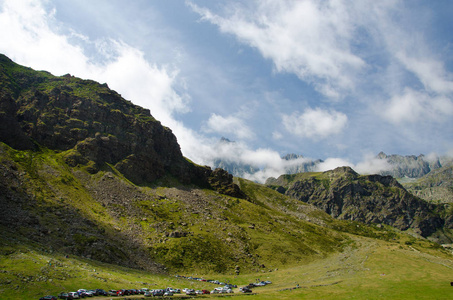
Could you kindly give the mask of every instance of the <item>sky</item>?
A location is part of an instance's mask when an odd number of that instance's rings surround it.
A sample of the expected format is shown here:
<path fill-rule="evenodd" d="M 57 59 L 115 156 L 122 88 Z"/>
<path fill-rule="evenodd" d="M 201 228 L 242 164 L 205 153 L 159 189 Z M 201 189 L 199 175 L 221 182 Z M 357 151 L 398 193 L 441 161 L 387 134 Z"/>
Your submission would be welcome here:
<path fill-rule="evenodd" d="M 323 159 L 320 171 L 347 164 L 362 173 L 372 173 L 388 167 L 374 157 L 379 153 L 409 155 L 453 155 L 453 1 L 391 0 L 374 1 L 320 0 L 247 0 L 186 0 L 130 0 L 0 0 L 0 51 L 18 63 L 39 70 L 46 70 L 57 76 L 69 73 L 77 77 L 108 83 L 109 87 L 136 104 L 150 109 L 152 115 L 174 131 L 184 155 L 199 164 L 211 165 L 215 159 L 250 164 L 263 171 L 250 177 L 259 181 L 282 174 L 289 163 L 280 157 L 291 152 L 305 157 L 299 160 Z M 223 136 L 235 143 L 219 142 Z"/>

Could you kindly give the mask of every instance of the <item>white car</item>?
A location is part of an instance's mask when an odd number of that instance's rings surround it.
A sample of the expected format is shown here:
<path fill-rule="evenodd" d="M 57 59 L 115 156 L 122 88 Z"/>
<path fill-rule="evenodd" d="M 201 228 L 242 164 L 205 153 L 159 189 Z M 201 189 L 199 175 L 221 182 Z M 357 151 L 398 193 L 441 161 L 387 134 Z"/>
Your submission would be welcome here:
<path fill-rule="evenodd" d="M 80 298 L 78 293 L 76 292 L 69 292 L 68 295 L 73 299 L 78 299 Z"/>
<path fill-rule="evenodd" d="M 153 296 L 151 291 L 147 291 L 144 293 L 144 297 L 152 297 Z"/>
<path fill-rule="evenodd" d="M 187 294 L 185 295 L 196 295 L 195 290 L 193 289 L 187 289 L 185 293 Z"/>

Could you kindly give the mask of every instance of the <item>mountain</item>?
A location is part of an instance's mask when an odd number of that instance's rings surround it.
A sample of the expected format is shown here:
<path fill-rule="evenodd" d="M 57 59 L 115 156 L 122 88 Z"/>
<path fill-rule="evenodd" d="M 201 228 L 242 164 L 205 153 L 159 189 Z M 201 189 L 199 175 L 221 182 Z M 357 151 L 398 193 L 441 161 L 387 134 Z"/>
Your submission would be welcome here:
<path fill-rule="evenodd" d="M 36 150 L 43 147 L 57 151 L 65 151 L 64 160 L 71 167 L 83 166 L 89 172 L 94 174 L 107 165 L 112 166 L 133 183 L 143 185 L 154 181 L 166 175 L 174 176 L 183 183 L 194 183 L 203 186 L 217 187 L 227 194 L 241 196 L 239 189 L 232 182 L 232 176 L 220 170 L 214 172 L 208 167 L 196 166 L 183 157 L 176 139 L 170 129 L 163 126 L 151 116 L 150 111 L 125 100 L 117 93 L 109 89 L 107 85 L 88 80 L 82 80 L 68 74 L 57 78 L 46 72 L 37 72 L 13 63 L 10 59 L 2 55 L 0 59 L 1 99 L 1 108 L 0 121 L 3 125 L 0 134 L 0 140 L 16 149 L 25 150 Z"/>
<path fill-rule="evenodd" d="M 16 64 L 4 56 L 0 56 L 0 202 L 3 214 L 0 220 L 0 253 L 11 252 L 10 241 L 20 241 L 20 246 L 41 251 L 63 253 L 118 265 L 149 270 L 153 272 L 181 272 L 225 273 L 266 271 L 303 261 L 324 257 L 330 253 L 339 252 L 351 239 L 339 229 L 346 226 L 310 206 L 282 195 L 263 186 L 233 177 L 225 171 L 196 165 L 183 157 L 174 134 L 151 116 L 150 111 L 137 106 L 126 100 L 103 84 L 66 75 L 58 77 L 43 71 L 36 71 Z M 336 230 L 324 227 L 335 225 Z"/>
<path fill-rule="evenodd" d="M 287 175 L 288 174 L 293 174 L 307 172 L 312 172 L 316 171 L 316 167 L 318 164 L 323 162 L 323 161 L 319 159 L 317 160 L 313 160 L 300 162 L 296 164 L 289 164 L 287 168 L 285 170 Z M 304 158 L 302 155 L 298 155 L 293 153 L 292 154 L 288 154 L 282 157 L 283 160 L 291 162 L 291 161 L 295 161 L 300 160 Z"/>
<path fill-rule="evenodd" d="M 402 183 L 405 188 L 410 192 L 416 196 L 431 202 L 442 203 L 453 203 L 453 165 L 448 165 L 441 167 L 434 170 L 422 177 L 412 181 L 406 183 Z"/>
<path fill-rule="evenodd" d="M 432 159 L 427 159 L 427 157 L 423 155 L 416 156 L 414 155 L 405 156 L 397 155 L 388 155 L 382 152 L 380 152 L 377 156 L 378 159 L 384 160 L 390 164 L 391 170 L 381 172 L 380 175 L 390 175 L 396 178 L 408 177 L 413 178 L 418 178 L 423 176 L 434 170 L 439 169 L 442 165 L 438 158 Z"/>
<path fill-rule="evenodd" d="M 252 174 L 260 170 L 249 164 L 245 164 L 237 162 L 227 159 L 215 159 L 213 163 L 213 168 L 220 168 L 237 177 L 245 177 L 244 175 L 248 174 Z M 223 136 L 217 146 L 217 147 L 221 148 L 225 146 L 227 147 L 234 145 L 235 142 L 228 139 Z"/>
<path fill-rule="evenodd" d="M 0 294 L 2 299 L 38 299 L 44 295 L 86 288 L 118 289 L 136 287 L 158 288 L 170 286 L 181 288 L 213 289 L 217 285 L 188 279 L 192 276 L 217 279 L 243 286 L 258 279 L 273 281 L 271 285 L 254 289 L 259 298 L 280 299 L 396 298 L 400 299 L 431 298 L 446 299 L 450 294 L 451 249 L 424 239 L 415 238 L 386 224 L 419 232 L 439 241 L 447 241 L 451 223 L 445 210 L 407 195 L 391 177 L 360 177 L 351 170 L 342 169 L 326 173 L 304 173 L 276 179 L 275 189 L 240 178 L 234 178 L 225 171 L 197 165 L 182 156 L 175 135 L 151 116 L 150 111 L 134 105 L 104 84 L 67 75 L 57 76 L 23 67 L 0 55 L 0 206 L 2 210 L 0 221 Z M 341 206 L 341 197 L 360 210 L 376 195 L 375 203 L 369 213 L 378 215 L 371 221 L 376 222 L 387 213 L 375 213 L 381 205 L 391 212 L 396 205 L 407 217 L 392 212 L 378 224 L 336 219 L 317 207 L 294 196 L 305 189 L 294 189 L 292 196 L 281 194 L 291 190 L 291 183 L 314 177 L 305 185 L 319 195 L 319 201 L 327 199 L 332 212 L 342 209 L 362 220 L 352 207 Z M 250 298 L 236 291 L 235 299 Z M 443 228 L 438 228 L 438 222 L 444 222 Z M 309 200 L 317 201 L 313 193 Z M 188 274 L 184 278 L 174 274 Z M 353 193 L 352 188 L 364 193 Z"/>
<path fill-rule="evenodd" d="M 333 217 L 345 220 L 354 220 L 369 224 L 373 223 L 390 225 L 402 230 L 410 229 L 424 237 L 430 237 L 446 241 L 451 241 L 450 231 L 453 227 L 453 218 L 451 209 L 429 203 L 410 194 L 392 176 L 370 175 L 361 176 L 349 167 L 343 167 L 321 173 L 304 173 L 293 175 L 283 175 L 276 179 L 269 179 L 266 184 L 280 192 L 306 203 L 312 204 L 321 209 Z"/>
<path fill-rule="evenodd" d="M 294 174 L 304 172 L 311 172 L 315 171 L 318 164 L 322 162 L 320 159 L 316 160 L 306 160 L 302 155 L 292 154 L 288 154 L 280 158 L 283 160 L 282 167 L 282 172 L 286 174 Z M 212 165 L 213 168 L 220 168 L 225 170 L 233 175 L 237 177 L 249 177 L 254 174 L 260 171 L 261 169 L 250 164 L 245 163 L 238 161 L 234 159 L 219 158 L 215 159 Z M 227 145 L 233 142 L 225 138 L 222 138 L 219 144 L 220 148 L 223 145 Z"/>
<path fill-rule="evenodd" d="M 381 152 L 376 157 L 377 159 L 384 160 L 391 168 L 383 170 L 377 173 L 384 176 L 389 175 L 403 182 L 411 178 L 419 178 L 426 175 L 435 170 L 445 166 L 449 166 L 453 165 L 452 159 L 448 157 L 429 158 L 422 154 L 418 156 L 412 155 L 405 156 L 393 154 L 391 156 Z M 281 157 L 282 161 L 282 174 L 294 174 L 306 172 L 316 172 L 319 164 L 324 161 L 320 159 L 314 160 L 307 160 L 301 155 L 292 153 Z M 245 163 L 236 162 L 231 160 L 218 159 L 214 162 L 213 167 L 226 170 L 235 176 L 244 177 L 246 174 L 250 176 L 261 170 Z"/>

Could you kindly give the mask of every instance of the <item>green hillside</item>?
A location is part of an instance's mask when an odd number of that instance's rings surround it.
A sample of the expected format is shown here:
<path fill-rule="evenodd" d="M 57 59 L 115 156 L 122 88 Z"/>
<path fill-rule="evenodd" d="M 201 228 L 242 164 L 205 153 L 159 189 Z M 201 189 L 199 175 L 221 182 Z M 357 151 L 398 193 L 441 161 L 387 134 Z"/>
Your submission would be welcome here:
<path fill-rule="evenodd" d="M 316 180 L 317 186 L 334 187 L 330 173 L 294 175 L 280 178 L 273 189 L 241 178 L 234 178 L 225 171 L 197 165 L 183 157 L 174 135 L 151 116 L 150 112 L 125 100 L 106 85 L 69 76 L 58 77 L 17 65 L 4 56 L 0 56 L 0 206 L 3 212 L 0 221 L 0 299 L 37 299 L 45 295 L 85 288 L 119 289 L 142 288 L 189 287 L 212 290 L 217 285 L 182 278 L 175 275 L 210 278 L 243 286 L 258 279 L 273 281 L 270 285 L 255 288 L 253 296 L 241 296 L 236 288 L 235 298 L 277 299 L 324 298 L 396 298 L 431 297 L 442 299 L 452 290 L 446 288 L 453 266 L 450 251 L 426 239 L 418 239 L 387 225 L 375 222 L 367 225 L 356 220 L 339 220 L 311 204 L 281 193 L 281 187 L 295 179 Z M 347 176 L 334 177 L 340 182 L 354 181 L 354 173 L 344 172 Z M 386 194 L 383 187 L 378 194 Z"/>

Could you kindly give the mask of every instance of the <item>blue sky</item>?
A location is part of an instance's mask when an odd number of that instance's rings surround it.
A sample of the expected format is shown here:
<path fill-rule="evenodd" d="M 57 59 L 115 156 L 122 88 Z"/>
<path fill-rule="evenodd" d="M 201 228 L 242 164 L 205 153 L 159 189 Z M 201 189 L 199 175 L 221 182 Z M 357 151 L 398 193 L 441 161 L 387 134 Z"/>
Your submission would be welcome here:
<path fill-rule="evenodd" d="M 374 1 L 312 0 L 290 1 L 190 1 L 48 0 L 0 0 L 0 51 L 18 63 L 59 75 L 70 73 L 75 76 L 105 82 L 125 98 L 150 109 L 152 114 L 175 133 L 185 156 L 200 164 L 210 164 L 216 158 L 253 164 L 258 167 L 267 167 L 258 180 L 277 175 L 285 168 L 280 156 L 289 153 L 303 154 L 307 159 L 324 159 L 323 170 L 347 164 L 362 172 L 375 172 L 384 166 L 372 158 L 381 151 L 390 154 L 452 154 L 453 143 L 453 1 L 406 1 L 390 0 Z M 222 136 L 237 142 L 229 145 L 217 143 Z"/>

